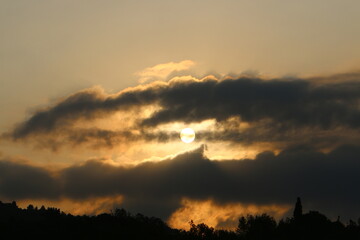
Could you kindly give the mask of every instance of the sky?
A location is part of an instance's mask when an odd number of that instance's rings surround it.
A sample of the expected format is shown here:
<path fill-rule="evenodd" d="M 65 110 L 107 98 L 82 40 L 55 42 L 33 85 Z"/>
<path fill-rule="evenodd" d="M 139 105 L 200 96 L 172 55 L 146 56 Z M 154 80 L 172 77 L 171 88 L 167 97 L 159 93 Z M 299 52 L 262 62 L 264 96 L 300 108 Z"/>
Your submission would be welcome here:
<path fill-rule="evenodd" d="M 161 217 L 173 227 L 186 228 L 191 218 L 196 223 L 204 222 L 216 228 L 232 228 L 240 215 L 267 212 L 279 219 L 290 215 L 297 196 L 301 196 L 305 210 L 318 210 L 333 218 L 340 216 L 345 220 L 358 218 L 360 194 L 356 190 L 360 168 L 360 70 L 360 1 L 342 0 L 290 1 L 200 0 L 166 1 L 162 0 L 114 1 L 16 1 L 0 0 L 0 201 L 16 200 L 23 208 L 30 204 L 55 206 L 75 214 L 96 214 L 122 206 L 132 212 Z M 196 138 L 192 143 L 184 143 L 179 139 L 180 130 L 190 127 L 195 130 Z"/>

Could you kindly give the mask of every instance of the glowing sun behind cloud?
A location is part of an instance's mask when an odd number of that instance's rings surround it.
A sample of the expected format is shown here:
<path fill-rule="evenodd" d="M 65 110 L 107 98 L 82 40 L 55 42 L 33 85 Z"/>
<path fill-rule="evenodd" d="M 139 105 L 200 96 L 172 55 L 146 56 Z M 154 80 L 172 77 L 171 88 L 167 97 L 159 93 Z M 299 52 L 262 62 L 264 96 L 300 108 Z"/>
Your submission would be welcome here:
<path fill-rule="evenodd" d="M 189 128 L 186 128 L 181 131 L 180 136 L 181 140 L 186 143 L 190 143 L 194 141 L 195 137 L 195 133 L 193 129 Z"/>

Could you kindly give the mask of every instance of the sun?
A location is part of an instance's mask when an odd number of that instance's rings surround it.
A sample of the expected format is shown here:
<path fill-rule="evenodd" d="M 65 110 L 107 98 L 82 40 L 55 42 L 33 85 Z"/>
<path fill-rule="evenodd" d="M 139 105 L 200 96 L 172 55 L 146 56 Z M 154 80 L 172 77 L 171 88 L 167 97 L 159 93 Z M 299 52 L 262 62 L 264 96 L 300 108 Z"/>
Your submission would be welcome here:
<path fill-rule="evenodd" d="M 180 135 L 181 140 L 186 143 L 190 143 L 194 141 L 195 137 L 195 133 L 193 129 L 189 128 L 184 128 L 186 129 L 181 130 Z"/>

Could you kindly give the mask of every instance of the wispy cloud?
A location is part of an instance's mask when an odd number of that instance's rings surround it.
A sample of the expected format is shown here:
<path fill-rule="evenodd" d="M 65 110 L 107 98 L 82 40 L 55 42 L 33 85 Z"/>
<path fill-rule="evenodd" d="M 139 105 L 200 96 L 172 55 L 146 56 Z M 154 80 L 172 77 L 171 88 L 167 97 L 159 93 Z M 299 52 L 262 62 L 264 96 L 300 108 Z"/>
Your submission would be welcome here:
<path fill-rule="evenodd" d="M 184 60 L 180 62 L 171 62 L 160 64 L 158 64 L 152 67 L 149 67 L 141 71 L 136 73 L 136 75 L 140 77 L 139 82 L 143 83 L 155 80 L 164 80 L 170 75 L 175 72 L 177 72 L 187 70 L 194 66 L 196 64 L 194 61 L 190 60 Z"/>

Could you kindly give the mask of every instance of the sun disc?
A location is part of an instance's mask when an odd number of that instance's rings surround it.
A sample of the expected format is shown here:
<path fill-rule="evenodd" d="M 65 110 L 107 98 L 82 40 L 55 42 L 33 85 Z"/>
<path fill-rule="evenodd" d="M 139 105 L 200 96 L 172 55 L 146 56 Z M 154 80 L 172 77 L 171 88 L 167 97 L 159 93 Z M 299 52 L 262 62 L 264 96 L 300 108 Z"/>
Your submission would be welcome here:
<path fill-rule="evenodd" d="M 194 141 L 195 137 L 195 133 L 193 129 L 189 128 L 184 128 L 186 129 L 181 130 L 180 137 L 182 141 L 186 143 L 190 143 Z"/>

